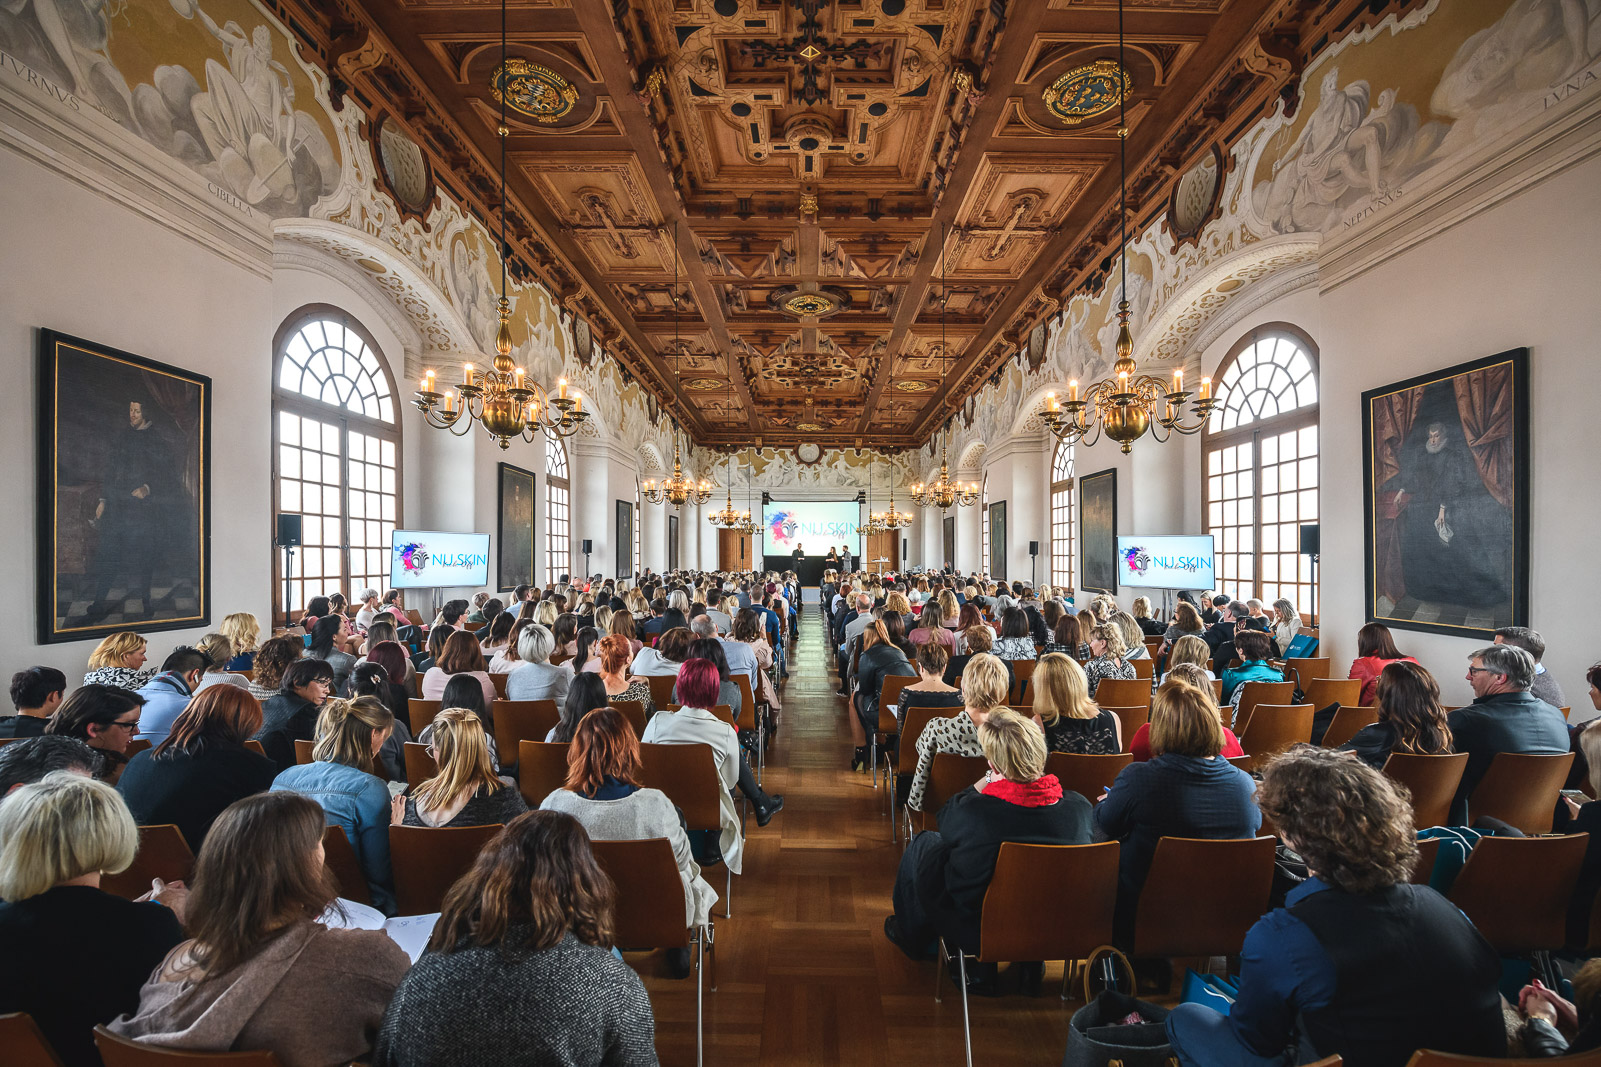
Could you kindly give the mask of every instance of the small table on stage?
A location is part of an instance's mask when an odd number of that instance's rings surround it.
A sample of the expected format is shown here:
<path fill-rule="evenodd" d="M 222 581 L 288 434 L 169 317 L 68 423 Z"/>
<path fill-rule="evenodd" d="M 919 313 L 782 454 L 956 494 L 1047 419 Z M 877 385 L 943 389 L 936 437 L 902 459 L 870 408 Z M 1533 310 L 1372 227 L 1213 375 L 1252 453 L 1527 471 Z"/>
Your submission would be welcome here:
<path fill-rule="evenodd" d="M 884 565 L 891 561 L 886 557 L 880 557 L 870 561 L 877 566 L 879 575 L 882 575 L 884 570 Z"/>

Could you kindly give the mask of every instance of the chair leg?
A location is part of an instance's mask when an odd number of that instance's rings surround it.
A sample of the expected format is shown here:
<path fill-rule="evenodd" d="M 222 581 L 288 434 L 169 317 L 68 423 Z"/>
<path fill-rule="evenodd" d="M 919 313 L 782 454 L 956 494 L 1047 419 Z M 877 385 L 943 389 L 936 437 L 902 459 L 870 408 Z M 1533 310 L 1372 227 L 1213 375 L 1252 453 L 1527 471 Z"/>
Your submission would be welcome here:
<path fill-rule="evenodd" d="M 870 760 L 872 764 L 872 783 L 875 790 L 877 789 L 877 734 L 875 733 L 869 735 L 870 749 Z"/>
<path fill-rule="evenodd" d="M 697 1067 L 704 1067 L 704 976 L 705 954 L 705 929 L 703 925 L 697 933 L 697 1016 L 696 1020 L 697 1030 Z"/>
<path fill-rule="evenodd" d="M 934 996 L 936 1003 L 943 1003 L 943 993 L 942 980 L 946 961 L 944 941 L 941 937 L 936 954 L 936 964 Z"/>
<path fill-rule="evenodd" d="M 959 946 L 956 953 L 958 959 L 964 1031 L 964 1041 L 967 1067 L 973 1067 L 968 997 L 965 976 L 965 956 Z"/>
<path fill-rule="evenodd" d="M 731 902 L 732 872 L 725 861 L 726 886 L 725 895 L 725 918 L 731 918 Z"/>

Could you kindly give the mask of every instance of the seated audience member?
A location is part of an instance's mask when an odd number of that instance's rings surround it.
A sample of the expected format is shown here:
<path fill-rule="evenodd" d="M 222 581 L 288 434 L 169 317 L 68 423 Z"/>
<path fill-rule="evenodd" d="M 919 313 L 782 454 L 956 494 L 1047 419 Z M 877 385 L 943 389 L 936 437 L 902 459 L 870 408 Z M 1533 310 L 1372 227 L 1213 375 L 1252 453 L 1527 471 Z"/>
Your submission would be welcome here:
<path fill-rule="evenodd" d="M 946 683 L 943 677 L 949 658 L 945 645 L 937 641 L 929 641 L 917 646 L 915 650 L 914 666 L 918 674 L 918 680 L 903 687 L 896 712 L 897 719 L 903 727 L 911 710 L 917 708 L 948 709 L 953 710 L 964 706 L 960 690 Z"/>
<path fill-rule="evenodd" d="M 518 642 L 518 655 L 521 662 L 509 672 L 507 680 L 507 700 L 529 700 L 552 699 L 561 708 L 573 679 L 573 672 L 565 665 L 554 665 L 548 661 L 555 647 L 554 638 L 550 630 L 539 624 L 530 624 L 524 630 Z"/>
<path fill-rule="evenodd" d="M 244 690 L 231 686 L 217 686 L 196 695 L 172 725 L 169 735 L 153 748 L 137 753 L 129 762 L 117 786 L 138 825 L 176 824 L 191 850 L 197 853 L 216 818 L 234 801 L 269 789 L 278 771 L 270 759 L 245 747 L 245 741 L 255 734 L 262 722 L 262 706 Z"/>
<path fill-rule="evenodd" d="M 399 721 L 409 723 L 409 695 L 406 689 L 393 681 L 394 673 L 404 674 L 402 670 L 391 673 L 386 664 L 374 658 L 359 665 L 352 674 L 351 696 L 372 696 L 380 700 Z M 402 660 L 406 658 L 396 642 L 383 642 L 382 645 L 393 646 L 395 659 Z M 374 653 L 380 655 L 384 654 L 382 648 L 374 649 Z"/>
<path fill-rule="evenodd" d="M 1236 651 L 1242 662 L 1239 667 L 1227 667 L 1221 671 L 1222 689 L 1221 698 L 1225 702 L 1237 705 L 1236 693 L 1248 681 L 1281 682 L 1285 680 L 1281 672 L 1268 665 L 1267 660 L 1271 654 L 1271 639 L 1267 634 L 1254 630 L 1241 630 L 1234 639 Z"/>
<path fill-rule="evenodd" d="M 575 678 L 562 707 L 558 723 L 549 730 L 543 740 L 548 743 L 567 743 L 571 742 L 583 717 L 595 709 L 609 706 L 610 697 L 606 690 L 606 685 L 599 672 L 585 672 Z"/>
<path fill-rule="evenodd" d="M 491 601 L 490 595 L 485 592 L 477 592 L 471 599 L 471 609 L 466 618 L 466 622 L 481 625 L 489 621 L 488 608 Z M 499 606 L 499 601 L 494 602 Z"/>
<path fill-rule="evenodd" d="M 251 678 L 247 684 L 246 689 L 264 705 L 280 692 L 284 671 L 303 657 L 304 645 L 298 637 L 291 635 L 284 635 L 269 639 L 255 655 Z"/>
<path fill-rule="evenodd" d="M 1362 681 L 1360 703 L 1364 706 L 1372 706 L 1379 676 L 1388 663 L 1400 661 L 1417 662 L 1413 657 L 1403 655 L 1396 647 L 1389 628 L 1380 623 L 1370 622 L 1358 629 L 1358 656 L 1352 664 L 1347 677 Z"/>
<path fill-rule="evenodd" d="M 67 683 L 65 675 L 56 668 L 36 666 L 16 673 L 11 680 L 10 696 L 17 714 L 0 719 L 0 738 L 21 738 L 41 736 L 45 730 L 46 722 L 61 704 Z"/>
<path fill-rule="evenodd" d="M 1144 634 L 1135 618 L 1127 612 L 1118 611 L 1113 614 L 1111 623 L 1117 626 L 1123 637 L 1126 650 L 1124 658 L 1127 660 L 1146 659 L 1150 658 L 1148 650 L 1144 644 Z"/>
<path fill-rule="evenodd" d="M 425 673 L 434 667 L 443 656 L 445 646 L 449 639 L 456 631 L 452 628 L 440 624 L 430 629 L 425 640 L 423 652 L 415 661 L 414 666 L 418 672 Z"/>
<path fill-rule="evenodd" d="M 570 611 L 558 615 L 552 629 L 555 648 L 551 658 L 564 662 L 572 659 L 576 653 L 577 632 L 579 628 L 579 620 L 577 615 Z"/>
<path fill-rule="evenodd" d="M 1192 636 L 1201 640 L 1207 629 L 1194 605 L 1181 600 L 1175 606 L 1173 620 L 1163 632 L 1163 641 L 1157 653 L 1159 659 L 1169 653 L 1184 636 Z M 1207 656 L 1211 656 L 1211 649 L 1209 644 Z"/>
<path fill-rule="evenodd" d="M 675 805 L 659 790 L 641 787 L 642 769 L 638 737 L 621 713 L 610 707 L 592 711 L 580 724 L 568 751 L 568 776 L 563 786 L 547 795 L 540 804 L 541 810 L 562 812 L 577 819 L 593 841 L 667 839 L 672 848 L 684 890 L 686 927 L 706 924 L 718 895 L 703 878 Z M 690 971 L 689 949 L 668 950 L 668 964 L 676 977 L 685 977 Z"/>
<path fill-rule="evenodd" d="M 368 587 L 361 590 L 357 595 L 358 601 L 360 605 L 355 616 L 355 623 L 357 628 L 364 632 L 368 631 L 379 614 L 380 608 L 380 593 L 376 588 Z"/>
<path fill-rule="evenodd" d="M 518 791 L 497 777 L 492 750 L 493 741 L 479 717 L 466 709 L 451 707 L 443 708 L 429 726 L 428 752 L 436 761 L 438 773 L 412 789 L 408 795 L 394 797 L 392 817 L 396 825 L 436 827 L 457 827 L 505 824 L 529 809 Z"/>
<path fill-rule="evenodd" d="M 520 816 L 483 848 L 471 870 L 450 890 L 426 952 L 402 980 L 387 1013 L 372 1061 L 375 1067 L 426 1067 L 447 1062 L 485 1064 L 539 1061 L 582 1067 L 643 1067 L 657 1063 L 651 1002 L 636 972 L 610 952 L 615 890 L 595 860 L 588 835 L 574 817 L 538 810 Z"/>
<path fill-rule="evenodd" d="M 1163 636 L 1167 629 L 1167 625 L 1153 618 L 1152 605 L 1149 598 L 1144 596 L 1135 597 L 1132 605 L 1131 616 L 1136 622 L 1140 629 L 1143 636 Z"/>
<path fill-rule="evenodd" d="M 674 627 L 663 632 L 659 638 L 655 647 L 643 647 L 634 658 L 631 668 L 632 675 L 644 677 L 676 675 L 687 657 L 689 646 L 694 639 L 692 632 L 686 627 Z"/>
<path fill-rule="evenodd" d="M 1261 814 L 1254 801 L 1255 782 L 1250 775 L 1221 757 L 1225 734 L 1210 693 L 1177 681 L 1161 687 L 1153 694 L 1149 738 L 1152 760 L 1133 763 L 1121 771 L 1094 811 L 1095 822 L 1106 838 L 1121 840 L 1117 913 L 1118 944 L 1131 944 L 1138 898 L 1161 836 L 1216 839 L 1253 837 L 1261 825 Z"/>
<path fill-rule="evenodd" d="M 1180 663 L 1169 671 L 1163 682 L 1164 686 L 1171 684 L 1188 684 L 1200 691 L 1219 718 L 1221 724 L 1222 714 L 1213 697 L 1210 673 L 1195 665 Z M 1129 742 L 1129 749 L 1135 762 L 1149 761 L 1152 756 L 1149 743 L 1150 725 L 1147 721 L 1139 727 Z M 1223 727 L 1224 744 L 1220 755 L 1226 759 L 1243 756 L 1244 752 L 1235 734 L 1228 727 Z"/>
<path fill-rule="evenodd" d="M 1173 645 L 1167 661 L 1168 672 L 1161 677 L 1164 683 L 1175 667 L 1187 664 L 1197 667 L 1208 681 L 1216 680 L 1216 674 L 1206 666 L 1211 657 L 1210 649 L 1200 637 L 1192 635 L 1183 635 Z"/>
<path fill-rule="evenodd" d="M 437 661 L 423 676 L 421 688 L 424 699 L 439 699 L 451 677 L 458 674 L 467 674 L 477 679 L 484 692 L 484 700 L 491 703 L 496 697 L 496 690 L 477 641 L 472 633 L 460 629 L 449 636 Z"/>
<path fill-rule="evenodd" d="M 641 623 L 641 633 L 644 637 L 659 636 L 668 628 L 665 615 L 667 608 L 667 601 L 665 597 L 659 596 L 649 602 L 651 617 Z"/>
<path fill-rule="evenodd" d="M 716 697 L 708 708 L 720 705 L 727 706 L 736 722 L 740 719 L 743 709 L 742 695 L 737 683 L 733 679 L 722 645 L 716 638 L 700 637 L 691 643 L 686 661 L 698 658 L 712 662 L 718 669 L 720 680 Z M 672 694 L 674 703 L 683 703 L 679 694 L 678 684 L 676 679 Z"/>
<path fill-rule="evenodd" d="M 651 694 L 649 683 L 641 678 L 632 678 L 627 674 L 631 657 L 623 640 L 615 634 L 601 640 L 600 646 L 601 668 L 599 674 L 610 700 L 639 701 L 643 706 L 647 719 L 655 714 L 656 709 Z"/>
<path fill-rule="evenodd" d="M 598 670 L 598 653 L 595 648 L 600 639 L 600 630 L 592 625 L 579 628 L 576 640 L 576 650 L 570 661 L 563 665 L 570 668 L 574 674 Z"/>
<path fill-rule="evenodd" d="M 862 633 L 861 652 L 854 662 L 854 682 L 856 689 L 852 702 L 855 713 L 851 721 L 851 735 L 856 746 L 852 761 L 852 770 L 867 766 L 868 761 L 867 736 L 878 729 L 879 699 L 884 679 L 890 676 L 915 677 L 917 673 L 911 665 L 905 653 L 893 643 L 883 622 L 875 619 Z"/>
<path fill-rule="evenodd" d="M 1574 1001 L 1569 1001 L 1549 989 L 1538 979 L 1520 990 L 1518 1008 L 1524 1020 L 1520 1035 L 1524 1055 L 1530 1058 L 1547 1058 L 1592 1051 L 1601 1047 L 1601 960 L 1591 959 L 1582 966 L 1572 978 Z"/>
<path fill-rule="evenodd" d="M 943 678 L 947 684 L 958 685 L 967 665 L 976 656 L 991 653 L 995 639 L 995 630 L 987 624 L 981 623 L 974 627 L 970 627 L 961 634 L 961 644 L 967 650 L 961 654 L 951 656 L 947 663 Z M 1006 672 L 1009 686 L 1015 678 L 1015 673 L 1009 661 L 999 660 Z"/>
<path fill-rule="evenodd" d="M 1043 722 L 1047 751 L 1097 755 L 1121 752 L 1121 721 L 1111 712 L 1099 708 L 1089 697 L 1087 676 L 1075 660 L 1061 653 L 1050 653 L 1042 656 L 1027 686 L 1032 695 L 1032 711 Z"/>
<path fill-rule="evenodd" d="M 319 711 L 332 692 L 333 676 L 331 667 L 323 660 L 302 660 L 293 663 L 283 672 L 279 691 L 263 703 L 263 724 L 254 739 L 261 743 L 265 753 L 281 772 L 295 765 L 296 759 L 294 742 L 298 740 L 312 740 L 315 735 Z"/>
<path fill-rule="evenodd" d="M 1270 620 L 1272 627 L 1270 635 L 1280 656 L 1286 655 L 1292 642 L 1304 625 L 1293 604 L 1287 599 L 1280 598 L 1273 603 L 1273 614 Z"/>
<path fill-rule="evenodd" d="M 1089 642 L 1091 657 L 1082 664 L 1088 682 L 1090 698 L 1094 699 L 1100 681 L 1107 678 L 1130 680 L 1137 677 L 1137 670 L 1126 658 L 1127 649 L 1121 628 L 1113 622 L 1098 623 L 1090 632 Z"/>
<path fill-rule="evenodd" d="M 166 738 L 172 724 L 190 701 L 211 661 L 204 652 L 189 646 L 179 646 L 172 651 L 163 663 L 161 672 L 137 691 L 144 699 L 144 708 L 140 723 L 141 734 L 154 745 Z"/>
<path fill-rule="evenodd" d="M 769 673 L 775 662 L 773 646 L 769 644 L 757 612 L 749 608 L 736 610 L 731 642 L 746 647 L 755 666 L 755 679 L 753 692 L 758 704 L 767 703 L 771 708 L 775 716 L 781 711 L 781 701 Z M 725 655 L 728 650 L 729 642 L 725 642 Z"/>
<path fill-rule="evenodd" d="M 957 643 L 954 630 L 945 626 L 945 620 L 940 613 L 941 609 L 938 600 L 928 600 L 923 608 L 917 628 L 913 629 L 908 636 L 910 641 L 914 646 L 923 644 L 929 641 L 937 641 L 947 646 L 949 651 L 954 652 Z"/>
<path fill-rule="evenodd" d="M 331 611 L 331 602 L 328 596 L 314 596 L 309 601 L 305 612 L 299 624 L 302 630 L 309 632 L 316 621 L 329 615 Z"/>
<path fill-rule="evenodd" d="M 140 733 L 143 698 L 139 693 L 120 687 L 102 684 L 84 684 L 63 701 L 46 725 L 45 734 L 72 737 L 85 742 L 98 751 L 102 758 L 101 778 L 114 784 L 128 760 L 126 750 L 133 739 Z"/>
<path fill-rule="evenodd" d="M 470 712 L 478 718 L 488 735 L 492 738 L 494 728 L 492 704 L 484 702 L 482 689 L 470 675 L 456 675 L 448 682 L 440 701 L 442 709 L 454 708 Z M 385 746 L 381 754 L 386 760 L 396 760 L 403 768 L 404 760 L 404 748 L 394 752 L 391 739 Z M 430 722 L 415 738 L 415 742 L 426 745 L 431 743 L 434 723 Z M 495 748 L 490 745 L 490 758 L 498 774 L 498 760 Z M 397 722 L 396 731 L 402 727 Z M 403 773 L 398 780 L 405 780 Z"/>
<path fill-rule="evenodd" d="M 1340 750 L 1354 753 L 1367 764 L 1381 771 L 1391 752 L 1430 755 L 1452 753 L 1453 738 L 1446 714 L 1441 704 L 1438 684 L 1427 669 L 1412 661 L 1395 661 L 1386 666 L 1380 674 L 1375 695 L 1377 722 L 1360 729 Z"/>
<path fill-rule="evenodd" d="M 1587 833 L 1589 837 L 1577 884 L 1570 904 L 1568 918 L 1568 945 L 1587 945 L 1593 904 L 1601 890 L 1601 802 L 1586 800 L 1582 804 L 1565 795 L 1557 807 L 1552 831 L 1559 834 Z M 1583 783 L 1592 795 L 1601 781 L 1601 719 L 1591 719 L 1578 729 L 1575 744 L 1585 768 Z M 0 796 L 4 795 L 4 781 L 0 778 Z M 1601 1045 L 1601 1031 L 1597 1032 L 1597 1041 Z M 0 749 L 0 760 L 7 749 Z"/>
<path fill-rule="evenodd" d="M 356 663 L 356 657 L 343 650 L 343 641 L 348 620 L 341 614 L 333 614 L 320 619 L 312 625 L 309 644 L 305 653 L 307 657 L 328 662 L 334 673 L 334 695 L 348 695 L 349 676 Z"/>
<path fill-rule="evenodd" d="M 517 619 L 513 613 L 503 610 L 495 615 L 494 619 L 481 630 L 480 644 L 483 652 L 491 660 L 508 646 Z"/>
<path fill-rule="evenodd" d="M 1535 697 L 1559 709 L 1567 704 L 1560 683 L 1546 670 L 1541 661 L 1547 645 L 1539 632 L 1527 627 L 1505 627 L 1495 630 L 1494 643 L 1511 645 L 1529 652 L 1535 663 L 1535 675 L 1530 691 Z"/>
<path fill-rule="evenodd" d="M 104 761 L 99 752 L 78 739 L 64 736 L 46 735 L 20 739 L 0 747 L 0 800 L 19 786 L 39 781 L 47 774 L 59 770 L 97 778 L 101 777 Z"/>
<path fill-rule="evenodd" d="M 1076 616 L 1066 611 L 1061 611 L 1052 630 L 1051 639 L 1043 648 L 1040 655 L 1059 653 L 1078 660 L 1082 646 L 1079 623 Z"/>
<path fill-rule="evenodd" d="M 252 613 L 233 613 L 224 617 L 218 628 L 220 633 L 228 639 L 233 650 L 233 656 L 224 664 L 224 669 L 230 671 L 247 671 L 253 669 L 261 630 L 259 622 Z"/>
<path fill-rule="evenodd" d="M 376 906 L 388 914 L 394 913 L 393 881 L 388 834 L 392 813 L 390 795 L 376 758 L 393 726 L 393 716 L 376 699 L 365 698 L 329 700 L 318 715 L 312 763 L 293 766 L 278 775 L 271 786 L 273 792 L 292 791 L 316 801 L 324 810 L 328 824 L 340 826 L 353 847 Z"/>
<path fill-rule="evenodd" d="M 31 1016 L 67 1067 L 97 1067 L 101 1062 L 93 1043 L 92 1029 L 138 1007 L 140 985 L 183 936 L 180 913 L 157 902 L 129 901 L 99 889 L 102 873 L 118 874 L 133 863 L 139 840 L 135 823 L 113 788 L 82 775 L 59 770 L 11 792 L 0 805 L 0 937 L 0 1013 L 24 1012 Z M 175 907 L 182 907 L 183 889 L 177 883 L 164 895 Z"/>
<path fill-rule="evenodd" d="M 918 834 L 902 857 L 894 888 L 894 914 L 885 920 L 886 936 L 914 960 L 929 957 L 943 937 L 948 946 L 975 953 L 979 948 L 980 917 L 1003 842 L 1057 845 L 1088 844 L 1091 840 L 1091 804 L 1076 792 L 1065 792 L 1055 776 L 1044 773 L 1047 751 L 1038 727 L 1031 720 L 1003 707 L 992 712 L 978 729 L 979 742 L 990 771 L 974 788 L 963 788 L 948 800 L 939 813 L 939 829 Z M 993 983 L 994 964 L 979 964 L 969 970 L 969 989 L 988 992 Z M 1028 966 L 1023 985 L 1036 991 L 1043 968 L 1037 962 Z"/>
<path fill-rule="evenodd" d="M 942 751 L 963 756 L 984 755 L 978 739 L 978 729 L 993 710 L 1004 705 L 1009 695 L 1010 677 L 1003 662 L 984 652 L 972 657 L 963 672 L 961 687 L 963 710 L 960 714 L 931 720 L 916 741 L 917 762 L 911 783 L 908 804 L 914 810 L 923 810 L 923 798 L 929 783 L 934 756 Z"/>
<path fill-rule="evenodd" d="M 518 649 L 521 638 L 529 626 L 535 625 L 531 617 L 518 619 L 513 623 L 504 646 L 498 649 L 488 663 L 488 669 L 491 674 L 508 674 L 522 662 Z"/>
<path fill-rule="evenodd" d="M 1026 613 L 1019 607 L 1011 607 L 1002 612 L 1000 634 L 995 643 L 993 654 L 1000 659 L 1008 661 L 1030 660 L 1036 658 L 1036 648 Z"/>
<path fill-rule="evenodd" d="M 1512 645 L 1491 645 L 1472 653 L 1466 678 L 1476 695 L 1472 703 L 1447 715 L 1455 751 L 1468 753 L 1469 758 L 1451 810 L 1451 825 L 1469 826 L 1470 795 L 1498 753 L 1563 754 L 1572 750 L 1565 719 L 1559 709 L 1533 696 L 1530 690 L 1534 676 L 1534 660 L 1527 651 Z"/>
<path fill-rule="evenodd" d="M 337 899 L 336 883 L 323 862 L 324 812 L 311 800 L 292 792 L 271 792 L 237 801 L 219 817 L 199 854 L 185 916 L 189 940 L 180 945 L 146 978 L 136 1012 L 109 1025 L 119 1036 L 164 1049 L 193 1052 L 270 1050 L 284 1067 L 325 1067 L 368 1058 L 385 1010 L 410 963 L 406 953 L 383 931 L 331 928 L 318 921 Z"/>
<path fill-rule="evenodd" d="M 244 690 L 248 689 L 248 681 L 244 675 L 229 670 L 225 665 L 234 658 L 232 641 L 221 632 L 204 635 L 195 647 L 207 657 L 209 662 L 194 689 L 196 693 L 217 685 L 231 685 Z"/>
<path fill-rule="evenodd" d="M 1227 666 L 1228 660 L 1224 654 L 1226 647 L 1231 645 L 1243 622 L 1248 627 L 1249 611 L 1246 605 L 1241 601 L 1225 600 L 1221 607 L 1219 620 L 1211 625 L 1203 636 L 1212 650 L 1215 660 L 1220 667 Z"/>
<path fill-rule="evenodd" d="M 109 635 L 100 642 L 88 660 L 89 671 L 84 675 L 84 684 L 108 685 L 136 691 L 147 683 L 158 671 L 154 668 L 144 668 L 147 658 L 147 639 L 133 632 L 120 632 Z"/>
<path fill-rule="evenodd" d="M 1264 771 L 1259 801 L 1284 843 L 1305 859 L 1311 877 L 1288 893 L 1286 905 L 1259 919 L 1246 936 L 1241 956 L 1238 996 L 1227 1016 L 1199 1003 L 1179 1005 L 1166 1022 L 1175 1055 L 1187 1067 L 1288 1064 L 1339 1054 L 1347 1064 L 1402 1067 L 1420 1047 L 1468 1056 L 1499 1058 L 1506 1053 L 1506 1033 L 1498 987 L 1502 967 L 1496 953 L 1458 908 L 1430 888 L 1408 882 L 1418 851 L 1406 792 L 1380 773 L 1350 756 L 1301 744 L 1273 760 Z"/>
<path fill-rule="evenodd" d="M 615 610 L 606 628 L 606 634 L 621 636 L 629 641 L 632 654 L 636 654 L 644 646 L 642 641 L 638 639 L 638 629 L 634 618 L 631 613 L 624 608 Z"/>

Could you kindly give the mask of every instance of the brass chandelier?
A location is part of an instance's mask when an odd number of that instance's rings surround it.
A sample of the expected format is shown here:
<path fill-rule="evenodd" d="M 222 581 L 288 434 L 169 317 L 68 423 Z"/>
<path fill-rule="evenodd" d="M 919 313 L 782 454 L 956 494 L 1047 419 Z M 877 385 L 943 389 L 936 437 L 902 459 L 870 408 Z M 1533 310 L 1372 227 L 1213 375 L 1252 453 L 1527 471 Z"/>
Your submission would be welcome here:
<path fill-rule="evenodd" d="M 731 495 L 735 474 L 734 450 L 729 451 L 729 468 L 727 484 L 727 494 L 724 508 L 708 517 L 710 524 L 719 528 L 741 533 L 752 533 L 757 528 L 751 519 L 751 515 L 748 509 L 742 512 L 734 508 Z M 728 361 L 730 373 L 726 382 L 727 386 L 728 410 L 732 410 L 732 373 L 733 361 L 731 357 Z"/>
<path fill-rule="evenodd" d="M 890 502 L 887 511 L 870 514 L 870 523 L 874 527 L 871 532 L 878 533 L 895 531 L 907 528 L 914 522 L 913 516 L 896 508 L 894 496 L 894 474 L 893 461 L 890 463 Z"/>
<path fill-rule="evenodd" d="M 704 478 L 697 483 L 683 474 L 680 431 L 675 419 L 673 423 L 674 450 L 673 475 L 659 485 L 653 480 L 646 480 L 641 487 L 643 499 L 653 504 L 665 502 L 680 510 L 687 502 L 699 505 L 709 501 L 713 486 Z M 682 347 L 679 334 L 679 313 L 678 309 L 679 281 L 678 223 L 675 218 L 673 228 L 673 240 L 672 251 L 674 262 L 673 288 L 674 344 L 675 383 L 681 381 L 681 363 Z"/>
<path fill-rule="evenodd" d="M 1218 400 L 1211 396 L 1211 378 L 1202 377 L 1199 395 L 1191 406 L 1195 421 L 1184 421 L 1184 407 L 1193 394 L 1183 388 L 1183 368 L 1174 370 L 1170 390 L 1166 380 L 1158 376 L 1138 374 L 1132 353 L 1134 347 L 1129 324 L 1130 311 L 1126 283 L 1127 249 L 1127 126 L 1125 86 L 1120 94 L 1119 136 L 1121 177 L 1119 206 L 1120 226 L 1120 299 L 1118 307 L 1119 328 L 1113 377 L 1089 385 L 1081 399 L 1078 381 L 1070 380 L 1068 401 L 1060 402 L 1054 392 L 1048 393 L 1039 417 L 1058 440 L 1093 445 L 1103 433 L 1120 444 L 1123 454 L 1131 453 L 1133 443 L 1148 431 L 1158 443 L 1167 441 L 1173 433 L 1193 435 L 1204 427 Z M 1119 67 L 1124 68 L 1123 0 L 1118 5 Z"/>
<path fill-rule="evenodd" d="M 500 139 L 500 247 L 501 277 L 495 355 L 490 370 L 478 375 L 470 362 L 464 366 L 462 383 L 454 390 L 439 391 L 434 370 L 426 370 L 414 400 L 427 425 L 464 437 L 477 421 L 504 451 L 516 436 L 531 443 L 542 431 L 560 438 L 571 437 L 590 416 L 582 408 L 582 395 L 576 392 L 569 398 L 566 378 L 559 379 L 557 396 L 551 397 L 537 384 L 528 380 L 524 368 L 513 365 L 507 280 L 509 250 L 506 241 L 506 140 L 510 133 L 506 120 L 506 93 L 502 91 L 500 121 L 497 132 Z M 506 5 L 501 1 L 502 66 L 507 62 Z"/>
<path fill-rule="evenodd" d="M 954 413 L 947 413 L 941 426 L 941 462 L 938 477 L 931 483 L 918 482 L 911 487 L 912 500 L 918 507 L 946 510 L 953 506 L 967 507 L 976 503 L 982 494 L 976 484 L 963 485 L 953 481 L 950 477 L 947 459 L 947 446 L 949 426 Z M 942 245 L 940 313 L 941 337 L 941 361 L 946 361 L 949 350 L 946 328 L 946 307 L 948 294 L 946 252 L 949 229 L 947 224 L 945 237 L 946 241 Z M 948 366 L 944 377 L 948 377 Z"/>

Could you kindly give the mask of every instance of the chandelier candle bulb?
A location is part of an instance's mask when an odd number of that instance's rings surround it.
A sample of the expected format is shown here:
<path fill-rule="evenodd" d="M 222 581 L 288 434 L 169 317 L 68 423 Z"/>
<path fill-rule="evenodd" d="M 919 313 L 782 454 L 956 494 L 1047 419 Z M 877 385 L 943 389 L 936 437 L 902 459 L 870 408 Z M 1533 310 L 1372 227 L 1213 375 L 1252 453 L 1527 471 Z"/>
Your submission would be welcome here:
<path fill-rule="evenodd" d="M 1173 376 L 1173 392 L 1176 394 L 1182 392 L 1183 376 L 1183 369 L 1175 369 Z"/>
<path fill-rule="evenodd" d="M 1079 385 L 1077 380 L 1070 380 L 1069 386 L 1070 394 L 1070 401 L 1077 402 L 1079 398 Z"/>
<path fill-rule="evenodd" d="M 582 395 L 575 392 L 575 411 L 581 413 L 582 411 Z"/>
<path fill-rule="evenodd" d="M 1201 380 L 1200 397 L 1201 400 L 1210 399 L 1211 379 L 1209 376 L 1203 376 Z"/>
<path fill-rule="evenodd" d="M 464 371 L 463 384 L 469 387 L 473 385 L 474 377 L 474 366 L 470 363 L 464 364 Z"/>
<path fill-rule="evenodd" d="M 564 378 L 560 378 L 558 381 L 558 397 L 561 399 L 566 399 L 567 395 L 568 381 Z"/>

